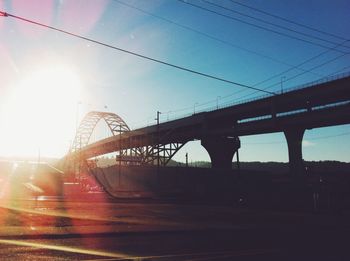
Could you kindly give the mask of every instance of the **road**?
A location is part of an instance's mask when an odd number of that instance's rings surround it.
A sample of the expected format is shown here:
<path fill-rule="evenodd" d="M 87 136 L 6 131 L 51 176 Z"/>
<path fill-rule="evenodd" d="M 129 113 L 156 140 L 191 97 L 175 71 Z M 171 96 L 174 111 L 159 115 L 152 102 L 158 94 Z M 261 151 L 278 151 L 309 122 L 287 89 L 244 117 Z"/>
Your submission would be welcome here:
<path fill-rule="evenodd" d="M 230 206 L 198 203 L 147 201 L 140 200 L 126 201 L 117 201 L 102 197 L 97 200 L 85 197 L 79 200 L 60 199 L 1 201 L 0 216 L 0 255 L 3 260 L 196 260 L 313 260 L 349 260 L 348 245 L 350 226 L 348 213 L 337 215 L 329 213 L 320 213 L 278 212 L 263 210 L 244 209 Z"/>

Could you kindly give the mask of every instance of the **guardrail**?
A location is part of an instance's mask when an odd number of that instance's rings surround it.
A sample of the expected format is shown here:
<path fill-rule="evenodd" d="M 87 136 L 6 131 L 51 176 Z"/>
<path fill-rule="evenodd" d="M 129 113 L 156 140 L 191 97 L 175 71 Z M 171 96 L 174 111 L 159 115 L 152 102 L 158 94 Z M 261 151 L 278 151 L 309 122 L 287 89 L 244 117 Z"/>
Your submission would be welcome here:
<path fill-rule="evenodd" d="M 272 97 L 274 95 L 270 94 L 264 94 L 266 95 L 262 95 L 247 99 L 245 99 L 237 101 L 233 101 L 225 103 L 220 105 L 220 107 L 216 106 L 211 106 L 203 109 L 199 109 L 194 113 L 189 113 L 178 115 L 162 121 L 162 123 L 168 122 L 188 117 L 201 113 L 206 112 L 210 112 L 223 109 L 237 105 L 245 104 L 251 102 L 260 100 L 264 98 Z M 284 90 L 284 94 L 290 92 L 297 90 L 305 89 L 314 86 L 324 83 L 329 82 L 340 79 L 345 78 L 350 76 L 350 71 L 348 72 L 342 73 L 334 75 L 323 77 L 317 80 L 309 82 L 304 84 L 291 87 Z M 146 125 L 141 125 L 133 129 L 137 129 L 156 125 L 154 124 L 148 124 Z M 279 95 L 281 94 L 277 94 L 275 95 Z"/>

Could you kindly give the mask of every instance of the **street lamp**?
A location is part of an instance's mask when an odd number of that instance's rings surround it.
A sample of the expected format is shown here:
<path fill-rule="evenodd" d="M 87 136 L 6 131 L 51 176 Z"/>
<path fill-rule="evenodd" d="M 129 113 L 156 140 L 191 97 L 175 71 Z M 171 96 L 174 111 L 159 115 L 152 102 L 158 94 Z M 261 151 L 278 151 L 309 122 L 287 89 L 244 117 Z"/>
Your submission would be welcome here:
<path fill-rule="evenodd" d="M 173 111 L 168 111 L 167 114 L 167 121 L 169 121 L 169 116 L 172 112 Z"/>
<path fill-rule="evenodd" d="M 159 175 L 159 167 L 160 163 L 159 152 L 160 145 L 159 144 L 160 139 L 159 138 L 159 124 L 160 122 L 159 117 L 161 113 L 160 111 L 157 111 L 157 118 L 155 119 L 157 122 L 157 142 L 156 146 L 157 150 L 157 175 Z"/>
<path fill-rule="evenodd" d="M 221 99 L 221 96 L 217 96 L 216 101 L 216 108 L 219 109 L 219 99 Z"/>
<path fill-rule="evenodd" d="M 160 163 L 159 158 L 159 147 L 160 149 L 159 143 L 160 139 L 159 138 L 159 115 L 162 113 L 159 111 L 157 111 L 157 119 L 156 117 L 157 123 L 157 142 L 156 146 L 157 150 L 157 181 L 159 186 L 159 167 Z"/>
<path fill-rule="evenodd" d="M 281 94 L 283 94 L 283 82 L 286 78 L 286 76 L 282 76 L 284 77 L 281 77 Z"/>
<path fill-rule="evenodd" d="M 160 114 L 163 114 L 159 111 L 157 111 L 157 116 L 155 120 L 157 121 L 157 127 L 159 127 L 160 119 Z"/>
<path fill-rule="evenodd" d="M 196 112 L 195 108 L 196 110 L 196 105 L 198 105 L 198 102 L 194 103 L 194 113 L 193 114 L 197 113 Z"/>

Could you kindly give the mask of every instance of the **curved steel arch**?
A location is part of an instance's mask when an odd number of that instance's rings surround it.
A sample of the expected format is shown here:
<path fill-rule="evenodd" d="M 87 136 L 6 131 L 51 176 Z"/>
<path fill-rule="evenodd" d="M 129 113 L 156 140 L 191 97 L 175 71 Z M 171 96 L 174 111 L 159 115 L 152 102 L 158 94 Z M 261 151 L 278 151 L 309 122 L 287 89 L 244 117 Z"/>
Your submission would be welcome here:
<path fill-rule="evenodd" d="M 171 132 L 165 134 L 163 137 L 159 137 L 159 144 L 150 145 L 141 147 L 131 147 L 127 149 L 120 149 L 117 156 L 117 162 L 119 155 L 120 160 L 124 162 L 124 164 L 149 165 L 154 165 L 159 158 L 160 165 L 165 166 L 177 152 L 177 151 L 181 149 L 186 142 L 163 143 L 163 139 L 171 135 L 174 130 L 169 131 Z M 88 145 L 91 136 L 96 126 L 101 119 L 105 121 L 113 136 L 121 134 L 130 131 L 130 129 L 123 119 L 115 113 L 107 112 L 91 111 L 85 115 L 78 128 L 73 142 L 70 148 L 70 153 L 79 152 L 80 149 Z M 74 161 L 82 161 L 77 154 L 71 159 Z M 138 158 L 138 162 L 134 160 Z"/>
<path fill-rule="evenodd" d="M 113 136 L 120 134 L 124 132 L 130 131 L 130 129 L 123 119 L 115 113 L 108 112 L 104 112 L 92 111 L 85 115 L 78 128 L 73 142 L 70 149 L 70 152 L 74 152 L 87 145 L 94 130 L 98 122 L 103 119 L 106 123 L 110 130 Z"/>

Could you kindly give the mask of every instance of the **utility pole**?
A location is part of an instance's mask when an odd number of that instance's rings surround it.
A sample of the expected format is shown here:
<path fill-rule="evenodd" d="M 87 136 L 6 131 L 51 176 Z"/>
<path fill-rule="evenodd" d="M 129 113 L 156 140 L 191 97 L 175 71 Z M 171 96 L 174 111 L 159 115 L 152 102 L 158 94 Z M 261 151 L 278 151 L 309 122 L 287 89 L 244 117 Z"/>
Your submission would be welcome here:
<path fill-rule="evenodd" d="M 216 109 L 219 109 L 219 99 L 221 99 L 221 96 L 217 96 L 216 101 Z"/>
<path fill-rule="evenodd" d="M 193 112 L 194 110 L 193 114 L 196 114 L 196 105 L 199 103 L 195 102 L 197 103 L 194 103 Z"/>
<path fill-rule="evenodd" d="M 167 121 L 169 121 L 169 116 L 171 112 L 172 114 L 172 111 L 168 111 L 167 114 Z"/>
<path fill-rule="evenodd" d="M 122 161 L 121 156 L 122 156 L 121 143 L 121 125 L 119 125 L 119 183 L 118 181 L 120 187 L 121 172 L 121 159 Z"/>
<path fill-rule="evenodd" d="M 282 76 L 284 77 L 281 77 L 281 94 L 283 94 L 283 81 L 285 80 L 286 76 Z"/>
<path fill-rule="evenodd" d="M 159 174 L 160 161 L 159 148 L 160 148 L 159 141 L 160 143 L 159 134 L 159 117 L 161 113 L 160 111 L 157 111 L 157 119 L 156 117 L 157 123 L 157 137 L 156 141 L 157 143 L 156 147 L 157 149 L 157 177 Z"/>
<path fill-rule="evenodd" d="M 186 161 L 186 167 L 188 167 L 188 155 L 187 151 L 185 155 Z"/>

